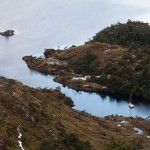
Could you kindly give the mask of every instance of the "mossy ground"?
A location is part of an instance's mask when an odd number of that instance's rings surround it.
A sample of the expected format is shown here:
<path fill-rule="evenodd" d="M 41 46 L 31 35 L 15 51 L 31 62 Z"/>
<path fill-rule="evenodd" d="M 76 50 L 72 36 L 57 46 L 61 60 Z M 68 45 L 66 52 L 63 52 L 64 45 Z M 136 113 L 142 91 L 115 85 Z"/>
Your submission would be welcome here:
<path fill-rule="evenodd" d="M 112 143 L 118 143 L 122 142 L 126 144 L 133 141 L 142 143 L 141 147 L 150 147 L 150 140 L 145 136 L 150 135 L 150 121 L 139 118 L 133 118 L 117 117 L 112 116 L 103 118 L 99 118 L 91 116 L 85 112 L 81 112 L 74 110 L 69 106 L 65 104 L 66 96 L 59 92 L 59 90 L 39 89 L 34 89 L 23 85 L 19 82 L 1 77 L 0 80 L 0 144 L 0 148 L 6 150 L 14 150 L 19 148 L 18 143 L 18 138 L 17 127 L 19 127 L 22 134 L 22 138 L 23 146 L 26 149 L 38 150 L 51 149 L 55 149 L 59 150 L 66 149 L 66 150 L 71 149 L 88 149 L 86 150 L 93 149 L 101 150 L 107 149 L 111 147 Z M 138 135 L 133 132 L 133 127 L 138 127 L 145 132 L 143 135 Z M 125 124 L 121 127 L 117 127 L 116 123 L 123 120 L 127 120 L 129 124 Z"/>

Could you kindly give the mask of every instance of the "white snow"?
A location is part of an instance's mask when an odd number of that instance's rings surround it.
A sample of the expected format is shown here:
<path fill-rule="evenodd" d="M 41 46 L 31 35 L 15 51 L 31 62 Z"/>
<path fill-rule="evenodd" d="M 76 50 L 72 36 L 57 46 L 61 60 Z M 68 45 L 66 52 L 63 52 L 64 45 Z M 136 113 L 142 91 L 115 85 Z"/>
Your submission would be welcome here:
<path fill-rule="evenodd" d="M 134 127 L 134 132 L 139 135 L 142 135 L 143 133 L 143 131 L 141 129 Z"/>
<path fill-rule="evenodd" d="M 56 65 L 54 64 L 59 65 L 61 64 L 60 61 L 52 57 L 51 57 L 47 59 L 47 64 L 52 65 Z"/>
<path fill-rule="evenodd" d="M 105 86 L 101 87 L 104 89 L 107 89 L 107 87 Z"/>
<path fill-rule="evenodd" d="M 150 139 L 150 136 L 147 136 L 148 139 Z"/>
<path fill-rule="evenodd" d="M 136 56 L 134 55 L 131 56 L 134 58 L 136 58 Z"/>
<path fill-rule="evenodd" d="M 117 127 L 121 127 L 122 125 L 120 124 L 127 124 L 129 122 L 124 120 L 123 121 L 116 123 Z"/>
<path fill-rule="evenodd" d="M 97 85 L 94 83 L 90 83 L 88 84 L 82 86 L 84 87 L 95 87 Z"/>
<path fill-rule="evenodd" d="M 123 124 L 127 124 L 129 122 L 124 120 L 119 123 Z"/>
<path fill-rule="evenodd" d="M 101 76 L 100 74 L 99 76 L 95 76 L 95 78 L 100 78 Z"/>
<path fill-rule="evenodd" d="M 60 65 L 60 63 L 59 62 L 51 61 L 52 62 L 47 62 L 47 64 L 52 65 L 57 64 L 55 65 Z"/>
<path fill-rule="evenodd" d="M 20 146 L 21 150 L 24 150 L 24 148 L 23 148 L 21 139 L 22 135 L 20 131 L 19 127 L 17 128 L 18 134 L 18 138 L 19 148 Z"/>
<path fill-rule="evenodd" d="M 88 80 L 86 79 L 90 78 L 90 76 L 87 76 L 83 77 L 73 77 L 72 81 L 73 80 Z"/>
<path fill-rule="evenodd" d="M 117 127 L 121 127 L 121 124 L 117 124 Z"/>
<path fill-rule="evenodd" d="M 83 87 L 89 87 L 91 85 L 83 85 Z"/>
<path fill-rule="evenodd" d="M 112 49 L 108 49 L 104 51 L 106 52 L 105 53 L 110 51 Z"/>
<path fill-rule="evenodd" d="M 111 76 L 112 75 L 107 75 L 108 80 Z"/>

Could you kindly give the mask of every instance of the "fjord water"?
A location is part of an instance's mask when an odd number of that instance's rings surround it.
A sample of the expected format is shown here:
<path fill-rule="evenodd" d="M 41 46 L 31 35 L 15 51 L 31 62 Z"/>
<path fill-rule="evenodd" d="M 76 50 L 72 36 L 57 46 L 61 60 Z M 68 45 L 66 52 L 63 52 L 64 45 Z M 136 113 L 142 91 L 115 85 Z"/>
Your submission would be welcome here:
<path fill-rule="evenodd" d="M 66 47 L 66 46 L 83 44 L 97 32 L 103 28 L 119 21 L 124 23 L 128 19 L 135 20 L 139 19 L 143 21 L 149 21 L 148 17 L 150 13 L 149 9 L 150 3 L 146 0 L 144 0 L 146 4 L 141 5 L 141 1 L 137 4 L 136 2 L 113 0 L 105 0 L 107 1 L 99 0 L 58 0 L 60 1 L 52 0 L 31 0 L 22 1 L 16 0 L 6 0 L 1 2 L 0 3 L 0 31 L 3 31 L 7 29 L 11 29 L 15 30 L 15 36 L 9 37 L 4 37 L 0 36 L 0 75 L 9 78 L 16 79 L 22 82 L 22 83 L 31 87 L 52 88 L 61 87 L 61 91 L 72 98 L 76 106 L 74 108 L 78 110 L 84 110 L 93 115 L 102 117 L 109 115 L 115 115 L 132 116 L 134 117 L 139 116 L 145 118 L 150 116 L 150 104 L 137 100 L 135 104 L 136 105 L 135 109 L 130 110 L 128 106 L 128 99 L 115 98 L 94 93 L 78 92 L 63 86 L 53 81 L 53 76 L 45 76 L 29 69 L 22 60 L 22 57 L 26 55 L 32 55 L 41 56 L 45 48 L 49 48 Z"/>

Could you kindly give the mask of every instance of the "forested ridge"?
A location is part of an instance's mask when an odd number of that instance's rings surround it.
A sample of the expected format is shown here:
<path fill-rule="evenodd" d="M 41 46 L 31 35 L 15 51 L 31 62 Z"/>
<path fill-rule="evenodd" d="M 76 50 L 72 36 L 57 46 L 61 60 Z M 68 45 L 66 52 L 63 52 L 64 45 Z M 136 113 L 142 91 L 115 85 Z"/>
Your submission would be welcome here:
<path fill-rule="evenodd" d="M 128 49 L 121 57 L 116 60 L 111 60 L 105 67 L 101 69 L 101 77 L 95 81 L 93 82 L 98 82 L 99 84 L 103 84 L 105 85 L 112 90 L 126 94 L 133 93 L 134 96 L 136 96 L 149 99 L 150 95 L 150 27 L 148 23 L 144 23 L 139 21 L 134 21 L 128 20 L 128 22 L 126 23 L 118 23 L 104 29 L 96 34 L 90 42 L 102 42 L 111 44 L 115 44 L 119 45 Z M 109 78 L 108 80 L 108 76 L 109 74 Z"/>
<path fill-rule="evenodd" d="M 146 47 L 150 47 L 150 27 L 148 23 L 144 23 L 140 21 L 134 21 L 128 20 L 128 22 L 126 23 L 119 23 L 111 25 L 111 26 L 104 29 L 96 34 L 91 41 L 94 42 L 102 42 L 111 44 L 115 44 L 130 48 L 137 48 Z"/>

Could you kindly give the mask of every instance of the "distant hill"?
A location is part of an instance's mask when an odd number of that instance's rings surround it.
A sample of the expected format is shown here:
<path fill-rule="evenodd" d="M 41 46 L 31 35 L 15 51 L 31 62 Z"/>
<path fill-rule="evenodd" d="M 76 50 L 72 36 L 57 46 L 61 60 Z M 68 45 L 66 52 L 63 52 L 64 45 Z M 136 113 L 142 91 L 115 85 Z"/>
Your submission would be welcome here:
<path fill-rule="evenodd" d="M 120 45 L 131 48 L 143 47 L 150 47 L 150 27 L 148 23 L 144 23 L 139 21 L 134 21 L 128 20 L 128 22 L 126 23 L 119 23 L 111 25 L 111 26 L 104 29 L 96 34 L 91 41 L 94 42 L 102 42 L 111 44 L 115 44 Z"/>

